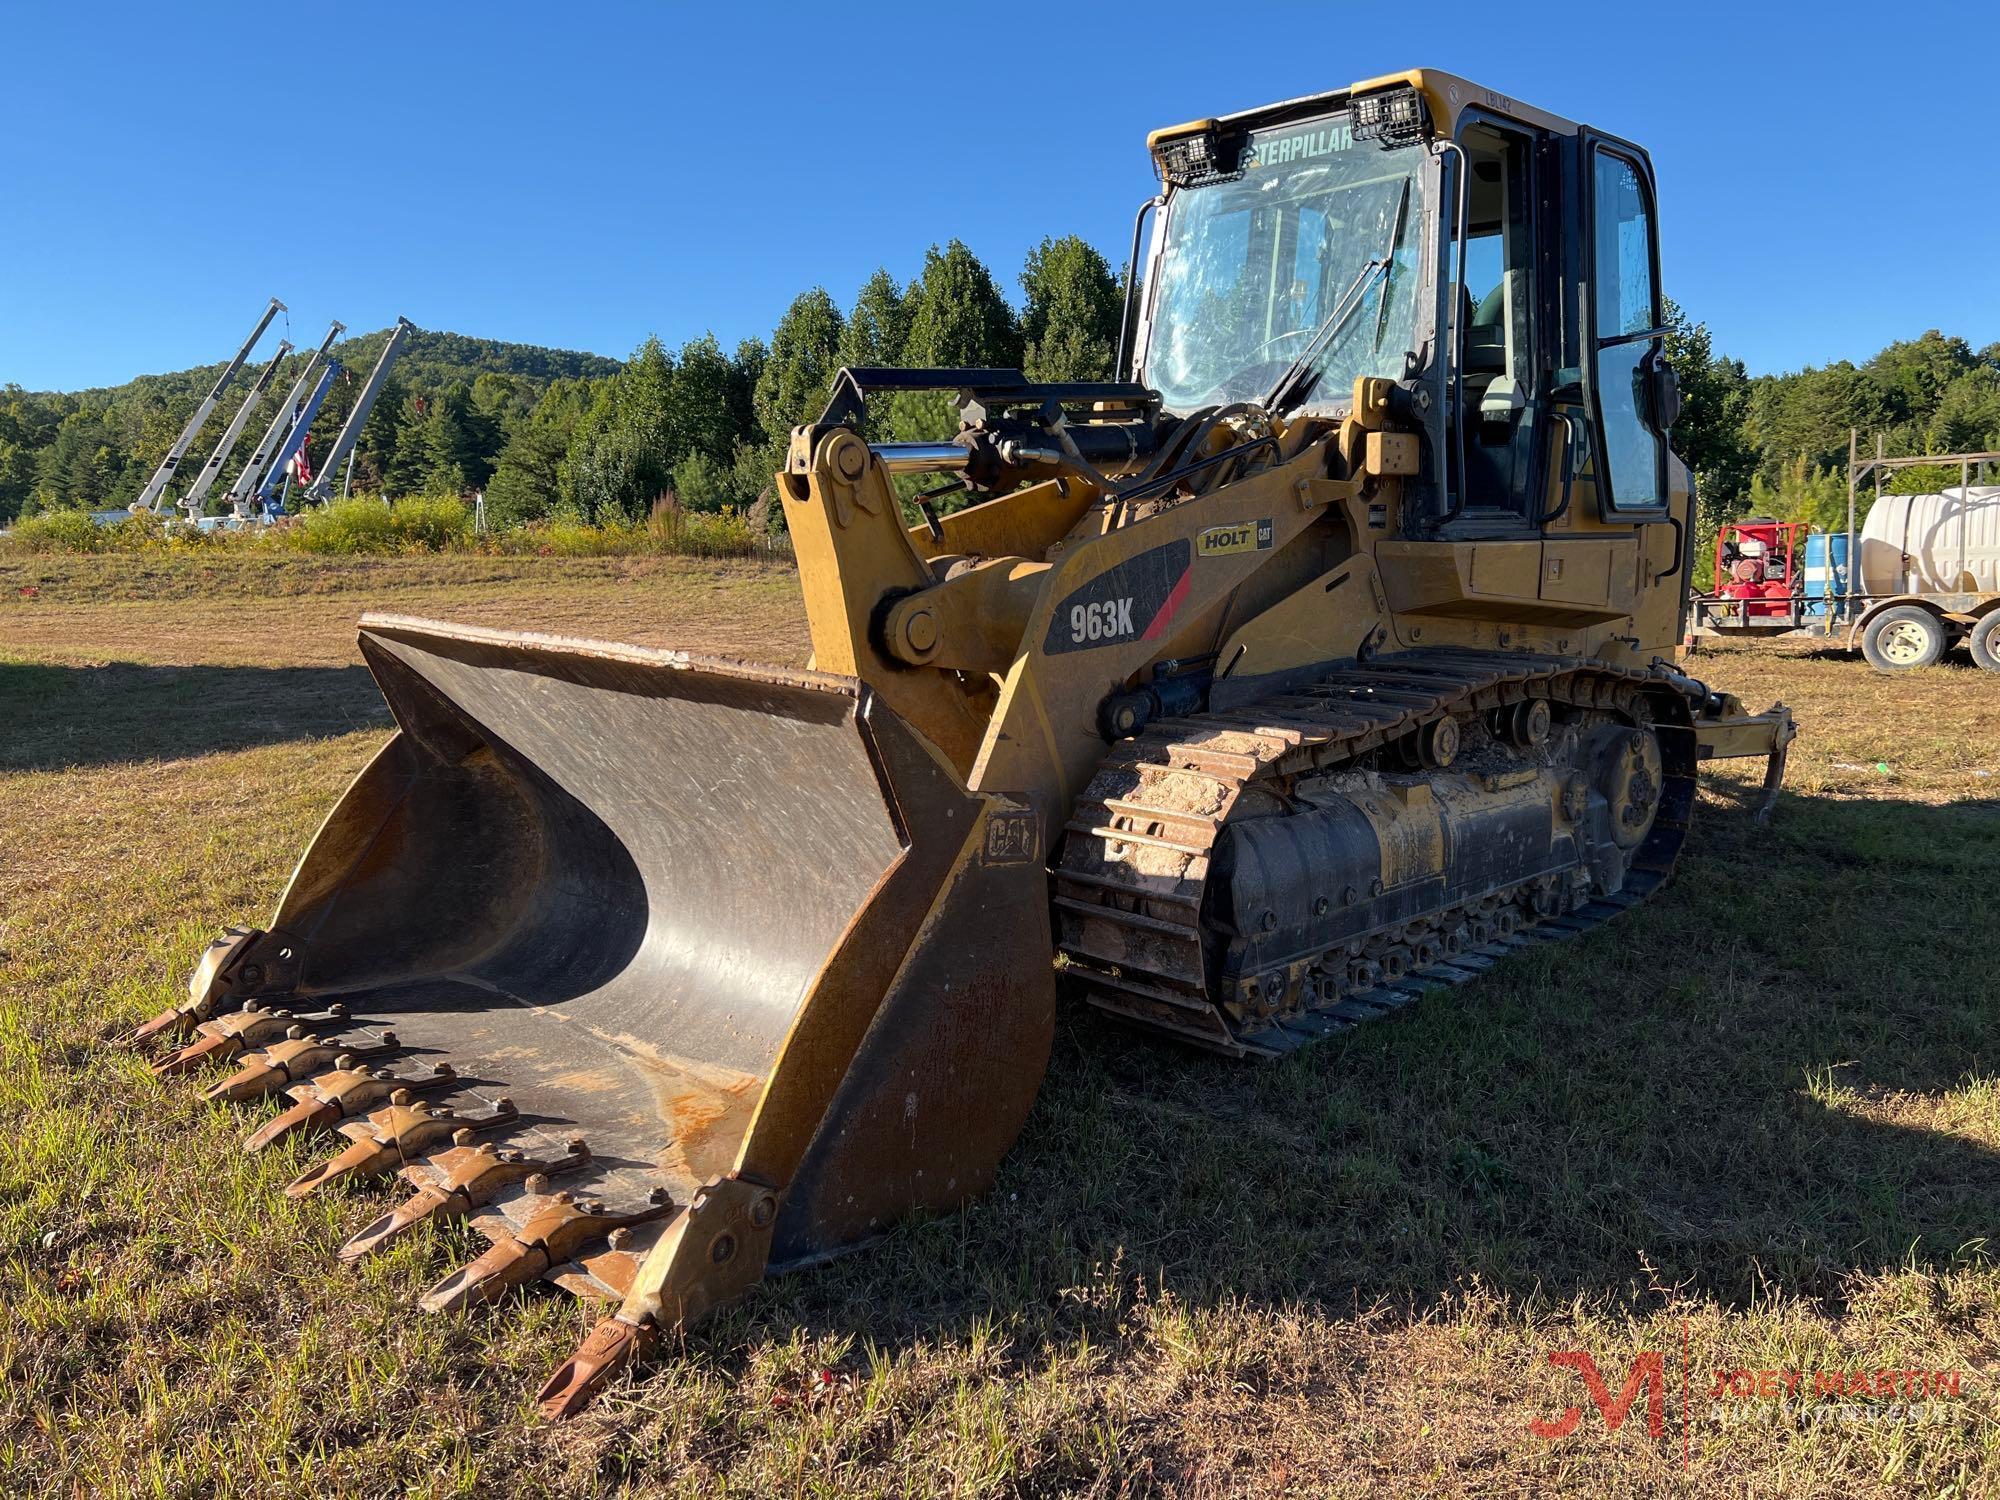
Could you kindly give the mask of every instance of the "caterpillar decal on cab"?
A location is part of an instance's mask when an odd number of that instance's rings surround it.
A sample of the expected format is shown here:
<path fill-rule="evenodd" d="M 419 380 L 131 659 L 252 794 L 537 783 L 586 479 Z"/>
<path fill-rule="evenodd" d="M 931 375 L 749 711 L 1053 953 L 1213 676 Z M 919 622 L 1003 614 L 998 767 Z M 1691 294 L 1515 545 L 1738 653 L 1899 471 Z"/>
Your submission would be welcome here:
<path fill-rule="evenodd" d="M 1189 593 L 1191 558 L 1189 541 L 1181 539 L 1136 555 L 1100 574 L 1059 602 L 1051 620 L 1044 648 L 1046 654 L 1058 654 L 1139 640 L 1157 640 L 1166 630 Z"/>

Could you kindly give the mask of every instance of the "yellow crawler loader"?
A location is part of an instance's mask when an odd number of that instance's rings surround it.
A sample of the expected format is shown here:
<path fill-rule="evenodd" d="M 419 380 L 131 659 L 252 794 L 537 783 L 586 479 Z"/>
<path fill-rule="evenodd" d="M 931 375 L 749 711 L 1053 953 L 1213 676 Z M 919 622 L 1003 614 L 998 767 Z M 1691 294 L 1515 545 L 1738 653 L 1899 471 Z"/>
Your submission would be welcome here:
<path fill-rule="evenodd" d="M 945 1209 L 988 1187 L 1040 1087 L 1060 994 L 1126 1023 L 1237 1059 L 1276 1058 L 1618 914 L 1667 880 L 1693 814 L 1697 763 L 1713 755 L 1768 756 L 1767 808 L 1793 728 L 1782 706 L 1754 716 L 1674 665 L 1688 593 L 1690 475 L 1667 444 L 1679 399 L 1664 353 L 1652 169 L 1642 149 L 1430 70 L 1155 132 L 1148 145 L 1163 188 L 1135 222 L 1133 283 L 1113 381 L 1041 384 L 1005 369 L 844 369 L 818 422 L 795 430 L 775 486 L 795 547 L 814 650 L 811 670 L 369 614 L 359 640 L 398 729 L 329 814 L 265 928 L 230 930 L 202 958 L 185 1003 L 138 1029 L 163 1074 L 233 1063 L 210 1095 L 280 1105 L 248 1144 L 324 1135 L 336 1150 L 290 1189 L 407 1187 L 341 1251 L 354 1260 L 430 1219 L 468 1218 L 493 1247 L 422 1295 L 427 1309 L 462 1310 L 540 1279 L 616 1306 L 542 1393 L 551 1415 L 576 1411 L 648 1342 L 782 1269 L 827 1257 L 917 1208 Z M 953 394 L 960 431 L 937 444 L 870 442 L 870 399 L 919 389 Z"/>

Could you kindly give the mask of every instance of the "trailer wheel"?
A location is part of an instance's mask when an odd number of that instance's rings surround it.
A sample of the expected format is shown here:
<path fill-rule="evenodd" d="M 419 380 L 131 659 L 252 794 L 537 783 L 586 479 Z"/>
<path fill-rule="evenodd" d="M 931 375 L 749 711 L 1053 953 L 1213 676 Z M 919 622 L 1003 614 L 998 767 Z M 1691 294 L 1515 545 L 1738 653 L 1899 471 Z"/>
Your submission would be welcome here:
<path fill-rule="evenodd" d="M 1928 610 L 1917 606 L 1901 606 L 1884 611 L 1871 621 L 1863 637 L 1862 647 L 1865 658 L 1877 671 L 1894 672 L 1932 666 L 1942 657 L 1948 643 L 1944 623 Z"/>
<path fill-rule="evenodd" d="M 2000 609 L 1995 609 L 1980 619 L 1971 632 L 1969 639 L 1969 650 L 1975 662 L 1986 670 L 2000 672 Z"/>

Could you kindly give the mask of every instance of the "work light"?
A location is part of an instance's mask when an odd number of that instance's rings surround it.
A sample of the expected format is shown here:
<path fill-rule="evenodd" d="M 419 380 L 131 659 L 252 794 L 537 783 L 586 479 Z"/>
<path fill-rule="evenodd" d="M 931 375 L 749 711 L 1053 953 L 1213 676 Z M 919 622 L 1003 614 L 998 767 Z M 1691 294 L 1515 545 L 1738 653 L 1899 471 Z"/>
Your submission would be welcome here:
<path fill-rule="evenodd" d="M 1428 127 L 1427 113 L 1422 97 L 1415 88 L 1405 86 L 1358 97 L 1352 101 L 1351 129 L 1354 140 L 1379 139 L 1386 145 L 1404 145 L 1416 141 Z"/>
<path fill-rule="evenodd" d="M 1236 176 L 1241 172 L 1242 139 L 1240 134 L 1226 135 L 1212 125 L 1207 129 L 1157 142 L 1152 151 L 1162 180 L 1176 187 L 1187 187 Z"/>

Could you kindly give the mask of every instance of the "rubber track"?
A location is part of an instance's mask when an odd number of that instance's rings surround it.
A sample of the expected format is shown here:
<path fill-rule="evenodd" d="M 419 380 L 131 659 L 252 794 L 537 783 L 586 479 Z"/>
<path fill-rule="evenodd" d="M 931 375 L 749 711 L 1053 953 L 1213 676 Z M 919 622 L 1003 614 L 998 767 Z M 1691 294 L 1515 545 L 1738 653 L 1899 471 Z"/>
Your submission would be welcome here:
<path fill-rule="evenodd" d="M 1262 784 L 1281 795 L 1291 779 L 1336 771 L 1446 713 L 1480 712 L 1537 697 L 1572 706 L 1629 712 L 1643 691 L 1658 706 L 1687 701 L 1678 677 L 1560 656 L 1440 648 L 1385 656 L 1336 670 L 1312 684 L 1232 708 L 1160 721 L 1114 748 L 1073 810 L 1052 884 L 1058 946 L 1066 976 L 1094 1006 L 1156 1031 L 1233 1056 L 1276 1056 L 1408 1005 L 1430 989 L 1463 983 L 1514 952 L 1576 936 L 1650 895 L 1669 875 L 1692 809 L 1694 751 L 1690 712 L 1658 717 L 1667 780 L 1655 825 L 1619 892 L 1370 990 L 1285 1015 L 1254 1030 L 1241 1030 L 1208 994 L 1201 915 L 1210 854 L 1245 789 Z"/>

